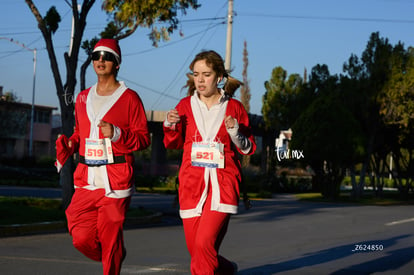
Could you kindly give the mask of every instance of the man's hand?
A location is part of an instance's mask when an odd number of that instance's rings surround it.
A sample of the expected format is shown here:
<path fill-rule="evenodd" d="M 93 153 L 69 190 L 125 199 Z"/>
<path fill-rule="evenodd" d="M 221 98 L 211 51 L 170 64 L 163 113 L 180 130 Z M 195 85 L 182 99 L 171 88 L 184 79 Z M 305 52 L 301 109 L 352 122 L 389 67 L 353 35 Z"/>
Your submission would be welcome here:
<path fill-rule="evenodd" d="M 99 126 L 102 133 L 105 138 L 112 138 L 114 134 L 114 128 L 112 124 L 104 121 L 103 120 L 98 124 L 98 128 Z"/>
<path fill-rule="evenodd" d="M 69 139 L 67 144 L 69 148 L 72 148 L 72 141 L 70 140 Z M 58 134 L 57 139 L 59 139 L 62 135 L 63 134 Z M 57 146 L 55 144 L 55 150 L 57 150 Z"/>

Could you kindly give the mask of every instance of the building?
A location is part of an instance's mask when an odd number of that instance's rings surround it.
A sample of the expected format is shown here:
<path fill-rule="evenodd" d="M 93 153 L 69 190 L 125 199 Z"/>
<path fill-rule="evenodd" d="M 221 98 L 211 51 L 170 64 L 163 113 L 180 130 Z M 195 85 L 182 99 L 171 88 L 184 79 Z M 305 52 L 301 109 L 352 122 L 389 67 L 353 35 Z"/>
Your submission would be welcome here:
<path fill-rule="evenodd" d="M 31 117 L 32 105 L 25 103 L 7 101 L 0 99 L 0 158 L 10 158 L 21 159 L 30 155 L 30 139 Z M 32 145 L 32 154 L 35 158 L 46 156 L 53 156 L 54 146 L 51 141 L 52 131 L 52 112 L 58 108 L 54 107 L 35 105 L 34 110 L 33 136 Z"/>
<path fill-rule="evenodd" d="M 275 143 L 275 147 L 277 152 L 286 152 L 289 148 L 289 143 L 291 139 L 292 135 L 292 131 L 290 128 L 287 130 L 281 130 L 277 139 L 276 137 Z"/>

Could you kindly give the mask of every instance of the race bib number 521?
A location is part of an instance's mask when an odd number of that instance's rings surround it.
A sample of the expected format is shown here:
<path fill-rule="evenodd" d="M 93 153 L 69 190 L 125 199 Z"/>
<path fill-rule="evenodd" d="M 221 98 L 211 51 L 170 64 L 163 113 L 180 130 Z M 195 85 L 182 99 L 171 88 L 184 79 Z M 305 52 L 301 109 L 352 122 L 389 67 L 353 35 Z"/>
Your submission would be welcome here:
<path fill-rule="evenodd" d="M 223 149 L 224 145 L 216 142 L 210 143 L 193 143 L 192 146 L 191 157 L 192 165 L 194 166 L 212 168 L 224 168 L 224 156 Z"/>

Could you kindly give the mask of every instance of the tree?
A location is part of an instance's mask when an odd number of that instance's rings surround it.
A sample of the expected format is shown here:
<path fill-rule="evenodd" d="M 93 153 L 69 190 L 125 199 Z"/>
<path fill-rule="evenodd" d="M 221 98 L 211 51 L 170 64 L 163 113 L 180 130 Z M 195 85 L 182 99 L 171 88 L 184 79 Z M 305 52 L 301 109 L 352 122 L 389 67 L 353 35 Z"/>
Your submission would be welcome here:
<path fill-rule="evenodd" d="M 321 191 L 322 195 L 327 198 L 334 199 L 339 195 L 339 188 L 345 175 L 345 169 L 353 162 L 356 153 L 361 151 L 361 144 L 359 132 L 359 124 L 349 110 L 345 108 L 337 90 L 326 91 L 322 94 L 318 95 L 306 109 L 302 113 L 292 126 L 293 135 L 291 145 L 294 148 L 302 148 L 305 157 L 304 161 L 311 166 L 315 173 L 313 181 L 314 188 Z"/>
<path fill-rule="evenodd" d="M 265 121 L 266 127 L 278 130 L 288 129 L 293 123 L 300 113 L 300 103 L 298 106 L 298 102 L 301 96 L 303 80 L 299 74 L 294 74 L 287 76 L 287 72 L 281 67 L 275 67 L 272 72 L 271 79 L 265 82 L 266 91 L 263 97 L 262 113 Z"/>
<path fill-rule="evenodd" d="M 309 162 L 316 172 L 315 181 L 320 187 L 324 196 L 335 198 L 338 194 L 340 182 L 344 174 L 345 169 L 349 169 L 353 188 L 351 194 L 355 198 L 362 196 L 365 184 L 365 179 L 368 174 L 379 197 L 385 182 L 383 178 L 386 171 L 390 169 L 387 158 L 391 153 L 394 158 L 394 167 L 397 185 L 403 195 L 407 195 L 414 186 L 414 51 L 411 47 L 406 51 L 401 43 L 394 46 L 389 43 L 388 39 L 380 37 L 378 33 L 372 33 L 365 49 L 360 58 L 353 53 L 343 67 L 345 75 L 331 76 L 326 65 L 317 65 L 313 67 L 308 82 L 301 84 L 300 79 L 293 75 L 288 77 L 286 71 L 279 66 L 272 71 L 272 78 L 265 83 L 266 92 L 263 98 L 262 112 L 267 126 L 279 129 L 287 125 L 291 126 L 294 134 L 290 145 L 294 148 L 303 148 L 306 162 Z M 356 183 L 356 167 L 360 168 L 360 180 Z"/>
<path fill-rule="evenodd" d="M 249 114 L 250 111 L 250 102 L 251 96 L 249 83 L 248 74 L 248 64 L 249 64 L 247 47 L 247 43 L 248 42 L 244 41 L 243 58 L 243 69 L 242 73 L 243 79 L 243 84 L 241 88 L 241 101 L 244 107 Z"/>
<path fill-rule="evenodd" d="M 241 87 L 241 101 L 244 107 L 249 114 L 250 111 L 250 102 L 251 96 L 249 83 L 248 74 L 248 70 L 247 72 L 249 62 L 248 58 L 247 43 L 248 42 L 244 41 L 243 58 L 243 69 L 242 73 L 243 79 L 243 84 Z M 242 156 L 242 165 L 243 167 L 247 167 L 249 165 L 250 161 L 250 155 L 246 155 Z"/>
<path fill-rule="evenodd" d="M 387 124 L 395 125 L 401 129 L 406 129 L 410 123 L 414 120 L 414 48 L 409 48 L 406 52 L 399 43 L 394 49 L 392 59 L 392 66 L 389 81 L 385 84 L 380 101 L 381 107 L 380 112 Z"/>
<path fill-rule="evenodd" d="M 348 75 L 342 78 L 344 82 L 348 81 L 347 97 L 349 99 L 347 106 L 355 115 L 361 126 L 365 140 L 365 149 L 360 174 L 360 179 L 359 183 L 353 181 L 353 196 L 357 198 L 361 196 L 363 192 L 365 184 L 365 177 L 370 166 L 372 158 L 375 154 L 376 150 L 381 150 L 381 137 L 384 136 L 387 130 L 381 116 L 380 112 L 381 92 L 389 79 L 392 65 L 391 60 L 393 49 L 387 39 L 380 37 L 378 32 L 372 33 L 365 49 L 360 59 L 353 54 L 346 65 L 344 63 L 344 71 Z M 355 167 L 351 167 L 352 172 Z"/>
<path fill-rule="evenodd" d="M 72 135 L 74 124 L 74 94 L 77 81 L 76 77 L 78 58 L 88 15 L 92 7 L 95 3 L 95 0 L 84 0 L 81 5 L 81 9 L 78 11 L 78 0 L 73 0 L 70 2 L 74 24 L 74 31 L 71 52 L 64 52 L 64 58 L 66 73 L 66 78 L 63 82 L 57 59 L 53 42 L 53 35 L 58 29 L 61 18 L 58 12 L 54 6 L 49 9 L 45 16 L 42 16 L 32 0 L 25 0 L 36 20 L 39 29 L 45 41 L 60 107 L 62 123 L 62 133 L 68 136 Z M 139 27 L 151 27 L 156 22 L 160 22 L 167 23 L 168 27 L 160 31 L 166 39 L 168 33 L 172 33 L 178 24 L 177 13 L 180 10 L 184 11 L 190 7 L 194 9 L 198 7 L 197 0 L 161 0 L 157 1 L 147 0 L 140 1 L 126 0 L 107 0 L 103 2 L 103 9 L 114 17 L 110 23 L 108 28 L 113 28 L 114 32 L 125 37 L 132 34 Z M 74 162 L 71 160 L 66 163 L 61 171 L 62 201 L 62 206 L 66 209 L 70 202 L 73 191 L 73 178 Z M 153 28 L 151 39 L 154 41 L 160 41 L 161 35 L 157 36 L 157 29 Z"/>
<path fill-rule="evenodd" d="M 154 46 L 157 46 L 160 40 L 168 40 L 171 33 L 176 30 L 179 23 L 177 15 L 180 10 L 184 15 L 187 9 L 191 8 L 196 9 L 201 6 L 197 2 L 197 0 L 160 0 L 156 1 L 152 0 L 143 0 L 139 1 L 133 0 L 105 0 L 103 3 L 103 9 L 113 16 L 113 21 L 108 24 L 107 31 L 109 27 L 114 30 L 113 36 L 118 39 L 122 39 L 132 34 L 139 27 L 153 28 L 150 34 L 150 38 Z M 167 23 L 167 26 L 163 26 L 160 30 L 153 24 L 157 22 Z"/>
<path fill-rule="evenodd" d="M 267 130 L 275 131 L 274 136 L 278 136 L 280 131 L 283 130 L 289 129 L 301 112 L 303 80 L 298 74 L 287 75 L 287 72 L 280 66 L 273 69 L 270 80 L 265 82 L 266 91 L 263 97 L 262 113 L 265 124 Z M 277 157 L 274 148 L 269 148 L 267 155 L 269 165 L 267 170 L 268 177 L 271 182 L 273 179 L 276 167 L 276 161 Z M 269 136 L 264 138 L 273 138 L 273 134 Z"/>
<path fill-rule="evenodd" d="M 19 102 L 20 100 L 19 98 L 15 93 L 11 92 L 8 92 L 4 93 L 4 94 L 0 96 L 0 101 L 9 102 Z"/>
<path fill-rule="evenodd" d="M 178 10 L 186 15 L 186 10 L 190 8 L 196 9 L 202 5 L 197 4 L 197 0 L 168 0 L 158 1 L 146 0 L 142 1 L 130 0 L 107 0 L 103 2 L 103 9 L 113 18 L 107 25 L 105 29 L 100 34 L 101 38 L 113 38 L 119 40 L 127 38 L 131 35 L 140 27 L 152 28 L 148 38 L 152 41 L 153 46 L 157 47 L 160 41 L 168 41 L 170 34 L 177 29 L 179 22 L 178 17 Z M 91 61 L 90 56 L 96 43 L 99 39 L 95 37 L 90 40 L 83 41 L 82 47 L 85 51 L 88 57 L 82 65 L 80 74 L 81 82 L 81 90 L 85 89 L 85 80 L 86 70 Z M 153 25 L 158 22 L 167 24 L 159 29 Z"/>
<path fill-rule="evenodd" d="M 413 184 L 414 178 L 414 132 L 413 128 L 414 124 L 414 49 L 412 48 L 405 50 L 402 44 L 398 43 L 393 49 L 393 53 L 391 59 L 392 67 L 389 79 L 381 93 L 380 104 L 381 104 L 380 111 L 384 122 L 388 128 L 394 129 L 393 134 L 393 141 L 395 142 L 390 143 L 390 139 L 386 140 L 388 144 L 393 145 L 390 149 L 395 160 L 395 169 L 398 173 L 398 177 L 395 178 L 400 191 L 403 195 L 407 195 Z"/>
<path fill-rule="evenodd" d="M 345 100 L 338 77 L 335 75 L 331 75 L 327 66 L 318 64 L 312 68 L 309 78 L 309 82 L 304 84 L 301 92 L 301 96 L 296 101 L 301 108 L 300 114 L 296 117 L 292 126 L 293 136 L 290 144 L 294 148 L 302 148 L 305 157 L 302 161 L 311 166 L 315 173 L 313 180 L 313 189 L 321 192 L 325 197 L 332 198 L 336 198 L 339 193 L 339 187 L 345 174 L 345 168 L 349 166 L 355 158 L 355 152 L 360 151 L 359 130 L 359 125 L 352 114 L 346 107 L 344 103 Z"/>

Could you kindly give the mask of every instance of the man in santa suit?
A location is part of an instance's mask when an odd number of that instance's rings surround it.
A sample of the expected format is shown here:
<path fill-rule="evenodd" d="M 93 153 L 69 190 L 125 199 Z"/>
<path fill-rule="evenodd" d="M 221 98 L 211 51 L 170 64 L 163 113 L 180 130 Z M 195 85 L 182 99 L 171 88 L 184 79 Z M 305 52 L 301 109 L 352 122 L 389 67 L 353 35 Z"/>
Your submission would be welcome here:
<path fill-rule="evenodd" d="M 104 275 L 120 274 L 121 265 L 126 253 L 123 238 L 123 226 L 125 215 L 130 203 L 130 198 L 135 189 L 133 175 L 134 158 L 133 151 L 142 150 L 150 146 L 150 139 L 144 107 L 138 94 L 116 78 L 121 62 L 121 51 L 117 40 L 111 39 L 101 39 L 94 48 L 92 55 L 93 67 L 97 75 L 97 83 L 79 94 L 75 106 L 75 116 L 76 126 L 73 134 L 69 139 L 64 136 L 59 137 L 57 141 L 57 164 L 58 171 L 69 156 L 75 152 L 79 151 L 79 163 L 74 173 L 74 181 L 75 191 L 70 204 L 66 210 L 69 232 L 73 239 L 73 244 L 78 250 L 91 259 L 102 262 Z"/>

